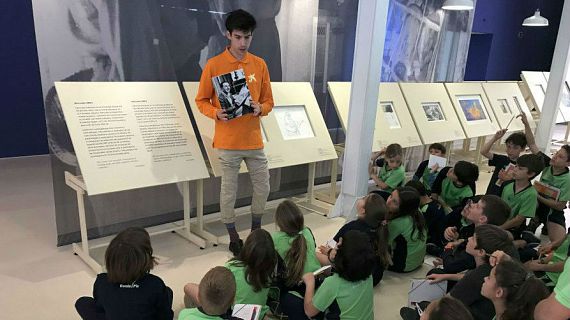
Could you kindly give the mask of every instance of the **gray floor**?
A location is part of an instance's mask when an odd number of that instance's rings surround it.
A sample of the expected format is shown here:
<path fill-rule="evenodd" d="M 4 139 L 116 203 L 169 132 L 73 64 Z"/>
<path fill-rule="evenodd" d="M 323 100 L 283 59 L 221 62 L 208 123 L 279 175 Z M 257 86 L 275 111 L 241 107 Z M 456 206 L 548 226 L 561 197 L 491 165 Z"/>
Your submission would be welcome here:
<path fill-rule="evenodd" d="M 78 257 L 74 256 L 70 246 L 56 247 L 53 195 L 48 156 L 19 158 L 0 159 L 0 258 L 0 308 L 3 319 L 26 319 L 37 318 L 40 314 L 42 319 L 77 319 L 73 306 L 76 297 L 90 295 L 95 275 Z M 161 264 L 152 272 L 161 277 L 174 291 L 174 310 L 176 315 L 183 306 L 182 286 L 187 282 L 198 282 L 210 267 L 223 264 L 229 257 L 226 246 L 212 247 L 202 250 L 173 234 L 163 234 L 152 238 L 153 246 Z M 429 268 L 426 264 L 420 270 L 406 275 L 399 275 L 387 272 L 380 286 L 375 289 L 375 319 L 399 319 L 399 308 L 406 303 L 410 279 L 423 277 Z M 314 232 L 318 243 L 322 243 L 331 237 L 345 221 L 341 218 L 330 219 L 314 214 L 306 214 L 306 223 Z M 482 166 L 478 192 L 484 191 L 490 176 L 486 168 Z M 270 231 L 276 229 L 272 223 L 263 226 Z M 242 217 L 238 224 L 247 225 L 246 217 Z M 101 259 L 102 250 L 95 253 Z M 264 222 L 272 220 L 269 215 Z"/>

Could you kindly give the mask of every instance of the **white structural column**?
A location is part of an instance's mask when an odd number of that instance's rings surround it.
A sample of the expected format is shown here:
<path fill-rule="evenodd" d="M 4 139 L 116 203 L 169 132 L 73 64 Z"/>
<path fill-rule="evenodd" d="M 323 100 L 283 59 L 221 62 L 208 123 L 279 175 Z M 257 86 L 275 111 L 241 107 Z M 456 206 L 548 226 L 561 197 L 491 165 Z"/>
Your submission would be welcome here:
<path fill-rule="evenodd" d="M 342 215 L 350 218 L 355 217 L 354 205 L 357 198 L 366 194 L 368 180 L 368 164 L 371 154 L 379 88 L 381 67 L 381 59 L 383 54 L 388 8 L 389 1 L 367 0 L 359 0 L 357 21 L 351 92 L 345 146 L 341 191 L 330 216 L 337 216 Z"/>
<path fill-rule="evenodd" d="M 570 33 L 567 31 L 570 30 L 570 1 L 565 0 L 561 19 L 549 77 L 545 98 L 540 120 L 536 132 L 536 142 L 539 148 L 547 154 L 549 154 L 552 136 L 555 123 L 556 117 L 561 100 L 563 87 L 565 84 L 566 77 L 570 64 Z"/>

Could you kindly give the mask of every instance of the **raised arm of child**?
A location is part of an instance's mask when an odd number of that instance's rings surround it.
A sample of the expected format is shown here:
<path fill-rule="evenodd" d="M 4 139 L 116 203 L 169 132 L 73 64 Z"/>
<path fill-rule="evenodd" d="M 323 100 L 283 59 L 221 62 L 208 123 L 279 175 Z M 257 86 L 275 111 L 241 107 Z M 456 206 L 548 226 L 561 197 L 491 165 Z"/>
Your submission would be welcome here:
<path fill-rule="evenodd" d="M 494 159 L 493 158 L 494 153 L 490 152 L 493 145 L 496 141 L 498 141 L 504 136 L 507 131 L 507 129 L 502 129 L 498 131 L 497 131 L 493 137 L 488 141 L 484 144 L 480 152 L 483 156 L 490 160 Z"/>
<path fill-rule="evenodd" d="M 524 125 L 525 129 L 525 135 L 527 142 L 527 144 L 533 154 L 538 154 L 540 151 L 537 145 L 536 144 L 535 138 L 531 128 L 530 127 L 528 120 L 525 113 L 521 113 L 519 116 Z"/>

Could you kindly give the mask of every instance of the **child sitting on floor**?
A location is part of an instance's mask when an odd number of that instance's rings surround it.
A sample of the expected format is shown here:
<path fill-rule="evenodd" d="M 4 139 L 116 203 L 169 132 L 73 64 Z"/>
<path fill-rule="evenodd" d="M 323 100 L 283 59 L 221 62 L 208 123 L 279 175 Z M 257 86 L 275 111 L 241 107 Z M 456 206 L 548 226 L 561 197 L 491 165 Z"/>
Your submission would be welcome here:
<path fill-rule="evenodd" d="M 117 235 L 111 242 L 105 253 L 105 265 L 107 272 L 98 274 L 93 289 L 93 297 L 83 297 L 78 299 L 75 306 L 82 319 L 88 320 L 95 319 L 173 319 L 172 303 L 173 293 L 159 277 L 149 273 L 156 263 L 149 235 L 145 229 L 139 228 L 128 228 Z"/>
<path fill-rule="evenodd" d="M 438 174 L 440 168 L 436 164 L 432 167 L 428 169 L 429 158 L 420 163 L 412 179 L 414 181 L 421 181 L 429 194 L 433 183 Z M 441 157 L 445 157 L 446 153 L 446 148 L 440 143 L 434 143 L 429 146 L 428 150 L 430 155 Z"/>
<path fill-rule="evenodd" d="M 371 161 L 371 165 L 369 169 L 370 176 L 378 188 L 379 193 L 386 199 L 394 189 L 402 185 L 405 179 L 405 170 L 402 162 L 403 152 L 402 147 L 398 144 L 389 144 L 386 149 L 373 154 Z M 374 166 L 379 167 L 378 173 L 374 173 Z"/>
<path fill-rule="evenodd" d="M 467 198 L 472 197 L 475 193 L 475 182 L 478 178 L 479 174 L 479 170 L 476 165 L 465 161 L 458 161 L 453 168 L 447 167 L 441 170 L 432 186 L 432 198 L 440 203 L 448 213 L 457 208 L 461 209 L 463 205 L 463 200 Z"/>

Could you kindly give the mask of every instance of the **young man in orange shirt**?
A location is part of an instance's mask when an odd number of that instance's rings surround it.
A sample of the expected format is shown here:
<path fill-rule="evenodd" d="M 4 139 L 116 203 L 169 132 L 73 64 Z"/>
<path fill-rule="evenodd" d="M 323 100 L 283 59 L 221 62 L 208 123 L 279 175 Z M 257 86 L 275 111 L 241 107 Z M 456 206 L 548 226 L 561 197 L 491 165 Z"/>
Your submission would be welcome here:
<path fill-rule="evenodd" d="M 223 170 L 220 197 L 220 209 L 222 217 L 222 222 L 226 225 L 230 238 L 230 251 L 237 256 L 243 246 L 243 242 L 239 237 L 235 227 L 235 205 L 239 170 L 242 160 L 246 163 L 253 187 L 253 192 L 251 208 L 252 214 L 251 231 L 260 228 L 262 216 L 270 190 L 267 159 L 263 150 L 263 144 L 260 123 L 260 116 L 266 116 L 274 106 L 268 69 L 264 60 L 248 52 L 256 22 L 252 14 L 240 9 L 229 13 L 225 23 L 227 31 L 226 35 L 230 43 L 223 53 L 209 59 L 202 73 L 198 93 L 195 100 L 200 111 L 215 121 L 215 133 L 212 147 L 218 149 L 220 161 Z M 247 85 L 250 92 L 250 106 L 253 111 L 233 119 L 228 119 L 228 114 L 222 109 L 213 87 L 212 78 L 232 72 L 243 68 Z"/>

